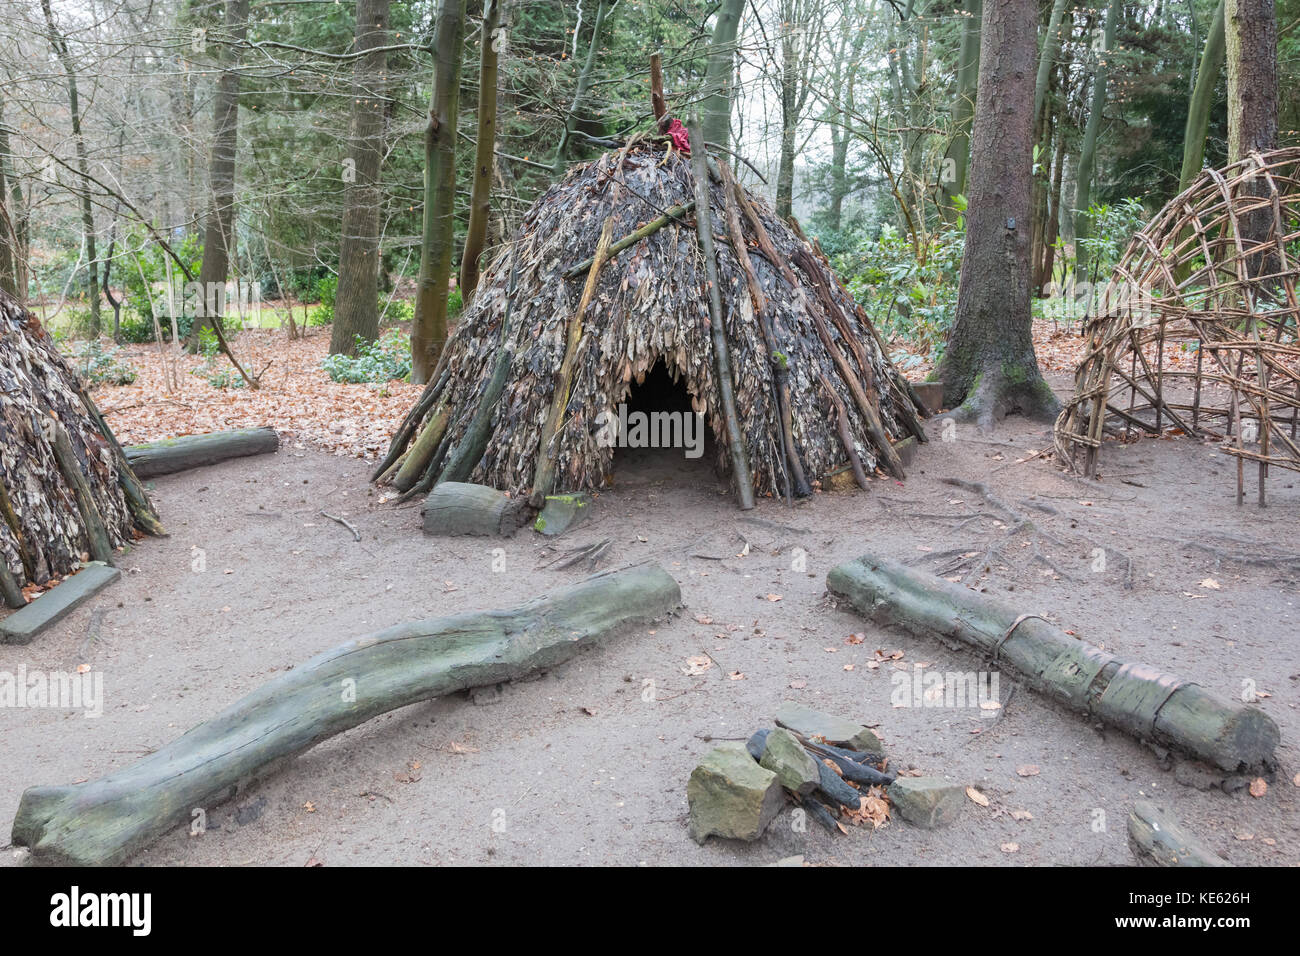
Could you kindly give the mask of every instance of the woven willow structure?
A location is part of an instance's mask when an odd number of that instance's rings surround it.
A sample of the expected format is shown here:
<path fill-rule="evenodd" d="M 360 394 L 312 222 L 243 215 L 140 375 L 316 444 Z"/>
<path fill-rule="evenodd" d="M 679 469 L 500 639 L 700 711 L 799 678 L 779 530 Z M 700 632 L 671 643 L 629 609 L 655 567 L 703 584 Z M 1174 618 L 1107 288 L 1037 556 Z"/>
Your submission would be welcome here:
<path fill-rule="evenodd" d="M 1257 464 L 1259 504 L 1264 505 L 1264 483 L 1270 465 L 1300 471 L 1300 439 L 1296 438 L 1300 403 L 1300 344 L 1297 339 L 1300 256 L 1300 147 L 1251 156 L 1221 170 L 1207 170 L 1136 235 L 1100 295 L 1084 328 L 1088 346 L 1076 374 L 1076 392 L 1055 423 L 1057 457 L 1087 476 L 1096 476 L 1100 451 L 1105 438 L 1127 440 L 1138 434 L 1184 434 L 1219 443 L 1225 452 L 1237 458 L 1237 501 L 1243 502 L 1246 462 Z"/>

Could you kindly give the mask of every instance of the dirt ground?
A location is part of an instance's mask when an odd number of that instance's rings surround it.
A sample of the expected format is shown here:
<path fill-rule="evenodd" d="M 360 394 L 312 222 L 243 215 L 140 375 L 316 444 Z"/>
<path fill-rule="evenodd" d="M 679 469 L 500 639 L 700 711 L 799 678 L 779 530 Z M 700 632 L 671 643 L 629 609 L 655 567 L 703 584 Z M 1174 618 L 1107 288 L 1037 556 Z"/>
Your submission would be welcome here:
<path fill-rule="evenodd" d="M 1135 800 L 1149 797 L 1172 808 L 1212 848 L 1238 865 L 1300 864 L 1299 647 L 1296 638 L 1296 577 L 1232 558 L 1291 551 L 1300 514 L 1300 476 L 1274 473 L 1267 510 L 1234 506 L 1234 461 L 1190 439 L 1152 440 L 1105 449 L 1103 482 L 1071 480 L 1051 461 L 1027 456 L 1048 446 L 1047 428 L 1011 418 L 988 437 L 962 426 L 948 442 L 935 422 L 904 483 L 877 479 L 869 492 L 827 493 L 792 508 L 770 500 L 744 515 L 704 465 L 666 458 L 624 464 L 616 488 L 599 496 L 592 520 L 561 541 L 564 547 L 610 537 L 615 565 L 657 559 L 681 584 L 684 608 L 534 680 L 407 707 L 326 742 L 209 813 L 205 836 L 174 830 L 136 858 L 139 864 L 759 864 L 798 854 L 817 864 L 1128 864 L 1125 819 Z M 103 672 L 107 702 L 102 719 L 52 709 L 4 711 L 0 820 L 11 820 L 25 787 L 97 778 L 160 746 L 287 668 L 356 635 L 415 618 L 514 605 L 586 573 L 538 569 L 553 542 L 526 529 L 510 540 L 425 538 L 416 506 L 380 503 L 362 462 L 287 442 L 279 453 L 156 480 L 155 491 L 170 538 L 142 542 L 122 557 L 123 579 L 27 647 L 0 646 L 0 670 L 92 668 Z M 945 671 L 982 671 L 977 655 L 867 624 L 826 597 L 825 574 L 834 564 L 872 550 L 956 577 L 953 560 L 997 546 L 990 573 L 967 581 L 1123 656 L 1161 666 L 1234 699 L 1252 679 L 1281 731 L 1280 769 L 1261 798 L 1218 775 L 1051 706 L 1003 673 L 1000 714 L 989 719 L 972 707 L 891 707 L 892 673 L 920 662 Z M 798 833 L 786 809 L 757 844 L 693 843 L 686 834 L 688 774 L 708 748 L 766 725 L 784 699 L 874 724 L 894 763 L 976 787 L 989 798 L 942 831 L 917 830 L 899 821 L 834 837 L 813 824 Z M 1042 533 L 1004 539 L 1006 517 L 973 491 L 942 483 L 946 477 L 986 482 L 999 499 L 1031 516 Z M 687 659 L 701 654 L 716 665 L 689 677 Z M 318 513 L 346 516 L 363 540 Z M 5 866 L 22 863 L 24 852 L 0 853 Z"/>

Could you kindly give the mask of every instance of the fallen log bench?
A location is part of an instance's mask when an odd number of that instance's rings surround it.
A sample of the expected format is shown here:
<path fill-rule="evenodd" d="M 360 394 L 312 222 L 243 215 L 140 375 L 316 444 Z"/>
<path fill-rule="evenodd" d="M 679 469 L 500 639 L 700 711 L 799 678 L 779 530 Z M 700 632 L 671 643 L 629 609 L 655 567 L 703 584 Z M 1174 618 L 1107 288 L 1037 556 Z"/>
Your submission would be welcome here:
<path fill-rule="evenodd" d="M 31 848 L 34 859 L 73 865 L 119 864 L 160 835 L 191 818 L 194 809 L 208 809 L 232 797 L 242 785 L 268 772 L 272 765 L 381 714 L 459 690 L 508 681 L 560 664 L 605 638 L 668 613 L 681 604 L 678 583 L 657 564 L 649 563 L 597 575 L 509 610 L 474 612 L 400 625 L 356 639 L 325 652 L 260 687 L 213 718 L 129 766 L 82 785 L 33 787 L 23 792 L 13 826 L 12 844 Z"/>
<path fill-rule="evenodd" d="M 101 561 L 91 561 L 81 570 L 64 580 L 0 622 L 0 643 L 27 645 L 44 631 L 118 579 L 121 571 Z"/>
<path fill-rule="evenodd" d="M 1178 749 L 1232 773 L 1271 765 L 1280 736 L 1277 724 L 1261 710 L 1222 700 L 1201 686 L 1152 667 L 1123 660 L 1067 633 L 1037 615 L 1020 613 L 1001 602 L 944 579 L 880 557 L 867 555 L 833 568 L 827 576 L 827 589 L 879 623 L 894 623 L 915 633 L 953 638 L 990 654 L 992 660 L 1021 675 L 1029 688 L 1139 738 Z"/>
<path fill-rule="evenodd" d="M 264 427 L 225 431 L 179 437 L 126 447 L 124 451 L 128 462 L 136 476 L 142 480 L 209 465 L 236 458 L 276 452 L 280 443 L 274 428 Z"/>

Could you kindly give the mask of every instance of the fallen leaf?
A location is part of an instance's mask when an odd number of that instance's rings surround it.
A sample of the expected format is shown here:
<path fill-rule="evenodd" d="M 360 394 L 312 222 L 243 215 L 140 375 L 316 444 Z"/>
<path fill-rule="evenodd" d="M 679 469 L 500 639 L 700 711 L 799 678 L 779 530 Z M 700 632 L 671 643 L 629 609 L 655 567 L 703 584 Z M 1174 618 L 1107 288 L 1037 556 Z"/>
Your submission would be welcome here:
<path fill-rule="evenodd" d="M 1040 772 L 1040 768 L 1036 765 L 1022 765 L 1016 769 L 1017 776 L 1026 777 L 1037 776 Z"/>
<path fill-rule="evenodd" d="M 1033 820 L 1033 814 L 1026 810 L 1017 810 L 1012 812 L 1012 817 L 1018 821 L 1028 821 Z"/>
<path fill-rule="evenodd" d="M 737 681 L 745 679 L 745 673 L 738 671 L 733 671 L 727 675 L 729 681 Z"/>
<path fill-rule="evenodd" d="M 314 804 L 310 801 L 303 803 L 303 808 L 306 812 L 311 813 L 316 812 L 316 808 Z"/>
<path fill-rule="evenodd" d="M 1010 854 L 1018 852 L 1020 848 L 1018 843 L 1012 842 L 1009 842 L 1001 844 L 1000 848 L 1003 853 Z"/>
<path fill-rule="evenodd" d="M 863 643 L 865 639 L 864 633 L 855 633 L 850 635 L 845 639 L 844 643 L 851 645 L 859 645 Z"/>
<path fill-rule="evenodd" d="M 704 673 L 713 666 L 712 659 L 705 655 L 693 655 L 686 660 L 687 667 L 682 669 L 682 672 L 688 676 L 697 676 Z"/>
<path fill-rule="evenodd" d="M 778 602 L 782 600 L 783 596 L 779 594 L 770 593 L 766 595 L 766 599 L 770 602 Z"/>
<path fill-rule="evenodd" d="M 1215 580 L 1211 578 L 1206 578 L 1200 582 L 1200 586 L 1204 588 L 1215 590 L 1221 589 L 1221 585 Z"/>
<path fill-rule="evenodd" d="M 970 800 L 983 807 L 987 807 L 991 804 L 989 798 L 977 790 L 973 787 L 967 787 L 965 792 Z"/>
<path fill-rule="evenodd" d="M 795 679 L 790 682 L 789 687 L 792 689 L 805 689 L 807 686 L 807 681 L 803 679 Z M 1300 786 L 1300 784 L 1296 785 Z"/>
<path fill-rule="evenodd" d="M 1261 777 L 1257 777 L 1251 783 L 1249 787 L 1249 792 L 1252 797 L 1258 798 L 1263 796 L 1267 793 L 1268 785 L 1266 781 Z"/>

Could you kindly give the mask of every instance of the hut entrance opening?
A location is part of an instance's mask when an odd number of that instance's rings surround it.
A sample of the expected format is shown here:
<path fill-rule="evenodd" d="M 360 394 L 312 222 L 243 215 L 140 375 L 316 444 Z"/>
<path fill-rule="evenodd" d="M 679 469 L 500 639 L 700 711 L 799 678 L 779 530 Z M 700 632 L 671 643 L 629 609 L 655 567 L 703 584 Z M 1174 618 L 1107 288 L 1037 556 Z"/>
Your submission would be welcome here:
<path fill-rule="evenodd" d="M 618 416 L 618 440 L 612 467 L 615 484 L 635 485 L 667 481 L 712 483 L 717 480 L 712 465 L 715 448 L 706 414 L 696 414 L 684 379 L 675 380 L 661 359 L 656 362 L 640 383 L 633 381 L 629 392 L 616 409 Z"/>

